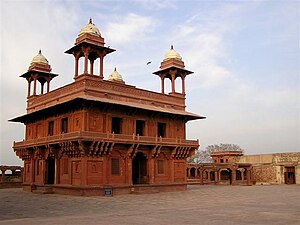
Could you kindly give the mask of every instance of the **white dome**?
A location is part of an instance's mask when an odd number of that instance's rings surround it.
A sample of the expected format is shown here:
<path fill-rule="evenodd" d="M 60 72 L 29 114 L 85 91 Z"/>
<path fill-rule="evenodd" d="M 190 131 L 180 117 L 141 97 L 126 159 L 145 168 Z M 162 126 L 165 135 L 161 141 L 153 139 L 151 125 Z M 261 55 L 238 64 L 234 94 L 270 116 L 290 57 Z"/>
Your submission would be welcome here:
<path fill-rule="evenodd" d="M 48 62 L 48 61 L 42 54 L 40 49 L 38 54 L 39 55 L 37 55 L 32 59 L 31 64 L 31 65 L 35 63 L 37 63 L 49 65 Z"/>
<path fill-rule="evenodd" d="M 83 27 L 80 31 L 78 35 L 78 37 L 83 35 L 84 34 L 88 33 L 91 34 L 98 36 L 102 37 L 101 36 L 99 29 L 95 26 L 96 25 L 92 23 L 92 19 L 90 19 L 88 24 Z"/>
<path fill-rule="evenodd" d="M 118 81 L 121 82 L 119 81 L 123 82 L 122 76 L 117 72 L 116 68 L 115 68 L 112 74 L 109 75 L 108 80 L 111 81 Z"/>
<path fill-rule="evenodd" d="M 175 59 L 182 60 L 182 58 L 179 53 L 178 53 L 173 49 L 173 45 L 171 45 L 171 49 L 165 54 L 165 57 L 163 61 L 170 59 L 174 59 L 173 58 Z"/>

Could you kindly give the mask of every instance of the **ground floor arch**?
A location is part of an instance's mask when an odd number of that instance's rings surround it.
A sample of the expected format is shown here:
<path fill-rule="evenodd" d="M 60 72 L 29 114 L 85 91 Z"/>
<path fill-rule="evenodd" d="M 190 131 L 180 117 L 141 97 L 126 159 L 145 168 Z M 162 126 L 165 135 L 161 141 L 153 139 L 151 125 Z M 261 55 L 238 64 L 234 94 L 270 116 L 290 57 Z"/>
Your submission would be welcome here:
<path fill-rule="evenodd" d="M 49 156 L 46 160 L 45 178 L 45 184 L 54 184 L 55 176 L 55 158 L 51 156 Z"/>
<path fill-rule="evenodd" d="M 138 152 L 132 161 L 132 183 L 135 184 L 147 184 L 149 181 L 148 177 L 147 162 L 148 161 L 146 156 L 141 152 Z"/>

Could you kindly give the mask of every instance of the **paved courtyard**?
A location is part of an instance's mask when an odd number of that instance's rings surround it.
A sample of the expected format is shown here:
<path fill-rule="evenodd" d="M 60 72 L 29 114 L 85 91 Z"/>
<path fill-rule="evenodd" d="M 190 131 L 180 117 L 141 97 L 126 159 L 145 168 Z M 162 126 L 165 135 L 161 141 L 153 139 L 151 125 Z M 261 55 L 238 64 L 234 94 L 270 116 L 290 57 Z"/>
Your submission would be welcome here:
<path fill-rule="evenodd" d="M 20 224 L 24 225 L 29 224 L 70 224 L 74 225 L 79 224 L 104 224 L 108 225 L 123 224 L 134 225 L 138 224 L 169 225 L 186 225 L 197 224 L 212 225 L 216 224 L 220 225 L 233 224 L 241 225 L 246 224 L 300 224 L 300 185 L 256 186 L 207 186 L 189 186 L 188 191 L 139 195 L 125 195 L 110 197 L 85 197 L 67 196 L 52 194 L 34 194 L 27 192 L 23 192 L 22 189 L 0 189 L 0 200 L 1 204 L 0 215 L 0 224 Z"/>

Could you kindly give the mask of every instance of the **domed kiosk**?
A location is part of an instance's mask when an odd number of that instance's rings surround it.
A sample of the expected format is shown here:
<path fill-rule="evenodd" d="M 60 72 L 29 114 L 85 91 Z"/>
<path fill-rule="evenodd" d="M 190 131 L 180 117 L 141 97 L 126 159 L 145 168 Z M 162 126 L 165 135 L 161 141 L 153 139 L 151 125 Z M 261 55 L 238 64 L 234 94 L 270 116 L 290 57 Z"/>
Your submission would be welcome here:
<path fill-rule="evenodd" d="M 160 70 L 153 73 L 154 74 L 158 75 L 161 79 L 161 93 L 164 94 L 164 79 L 167 78 L 171 80 L 171 95 L 175 95 L 180 96 L 180 95 L 185 96 L 185 77 L 188 75 L 194 73 L 190 71 L 185 69 L 185 66 L 179 53 L 175 51 L 173 45 L 171 45 L 171 49 L 166 53 L 164 58 L 162 62 L 161 63 Z M 175 90 L 175 81 L 179 76 L 182 80 L 182 92 L 178 94 Z"/>
<path fill-rule="evenodd" d="M 84 69 L 83 74 L 95 75 L 94 72 L 94 61 L 99 58 L 100 58 L 99 72 L 98 76 L 103 80 L 103 69 L 104 57 L 109 54 L 115 51 L 115 50 L 105 46 L 104 38 L 102 38 L 99 29 L 93 23 L 91 18 L 88 24 L 83 27 L 78 34 L 75 42 L 75 46 L 64 52 L 69 54 L 73 54 L 75 61 L 75 79 L 80 75 L 79 72 L 79 59 L 84 56 Z M 88 67 L 91 69 L 88 71 Z"/>
<path fill-rule="evenodd" d="M 50 83 L 53 78 L 59 75 L 51 73 L 51 67 L 48 61 L 44 55 L 43 56 L 41 50 L 39 50 L 39 52 L 32 60 L 29 67 L 27 72 L 20 76 L 21 77 L 25 78 L 28 82 L 28 92 L 27 97 L 33 96 L 37 95 L 37 81 L 39 82 L 41 87 L 41 91 L 40 94 L 44 94 L 44 84 L 47 83 L 47 94 L 50 90 Z M 31 94 L 31 84 L 32 80 L 34 84 L 33 88 L 33 92 Z"/>

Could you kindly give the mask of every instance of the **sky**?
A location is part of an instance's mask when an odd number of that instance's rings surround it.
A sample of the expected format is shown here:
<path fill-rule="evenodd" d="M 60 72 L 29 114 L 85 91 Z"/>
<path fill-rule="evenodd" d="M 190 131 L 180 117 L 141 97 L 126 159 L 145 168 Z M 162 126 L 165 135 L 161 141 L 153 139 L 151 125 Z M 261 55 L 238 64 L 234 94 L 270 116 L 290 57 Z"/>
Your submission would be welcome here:
<path fill-rule="evenodd" d="M 99 30 L 107 45 L 117 50 L 105 58 L 104 77 L 108 77 L 116 66 L 126 83 L 144 89 L 160 92 L 160 79 L 151 73 L 158 70 L 161 62 L 171 45 L 181 55 L 187 69 L 195 73 L 186 77 L 186 110 L 207 117 L 205 120 L 191 121 L 187 123 L 187 139 L 200 139 L 200 150 L 211 144 L 229 143 L 236 144 L 245 150 L 245 154 L 255 154 L 299 151 L 299 10 L 299 1 L 195 1 L 191 0 L 183 1 L 160 0 L 146 1 L 24 1 L 0 0 L 1 12 L 0 100 L 0 165 L 21 165 L 21 161 L 16 156 L 12 149 L 13 141 L 21 141 L 24 137 L 24 124 L 8 122 L 8 120 L 26 113 L 27 82 L 19 76 L 27 71 L 31 61 L 40 49 L 51 65 L 53 73 L 60 74 L 52 82 L 52 90 L 72 82 L 74 74 L 74 57 L 63 52 L 72 47 L 81 28 L 85 26 L 91 18 Z M 166 91 L 170 90 L 170 85 L 166 85 Z M 146 66 L 148 61 L 153 62 Z"/>

